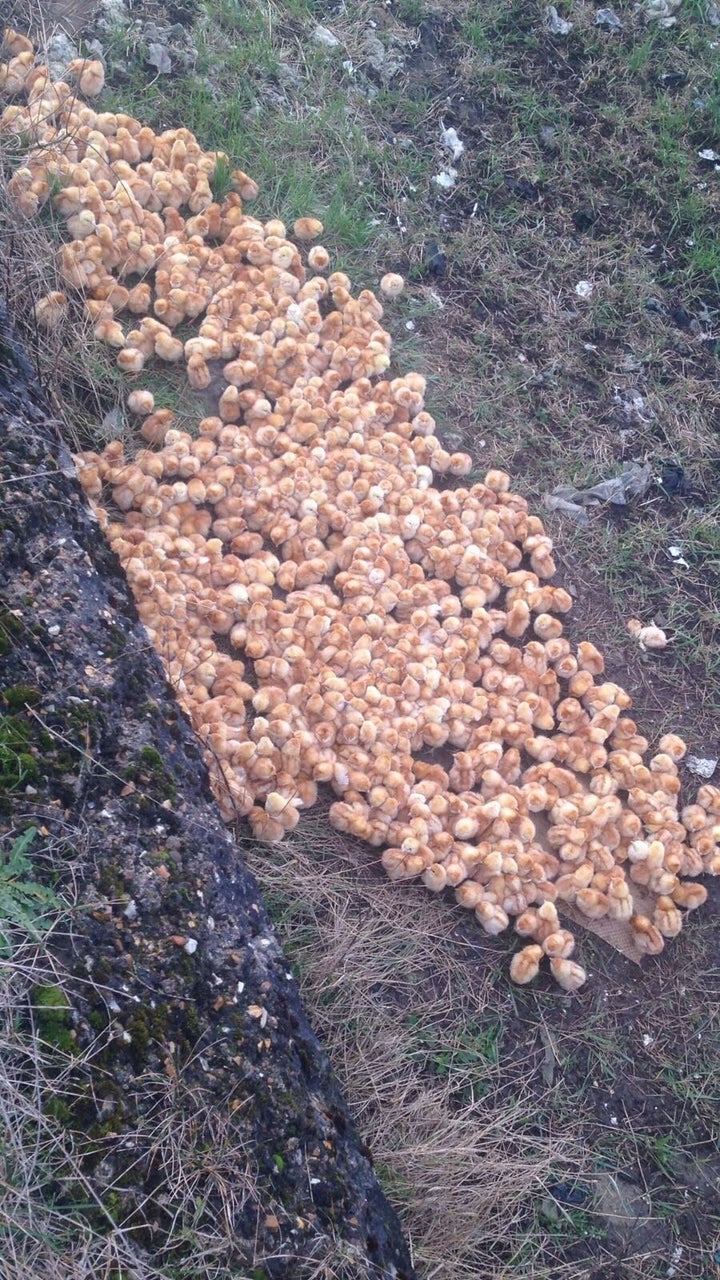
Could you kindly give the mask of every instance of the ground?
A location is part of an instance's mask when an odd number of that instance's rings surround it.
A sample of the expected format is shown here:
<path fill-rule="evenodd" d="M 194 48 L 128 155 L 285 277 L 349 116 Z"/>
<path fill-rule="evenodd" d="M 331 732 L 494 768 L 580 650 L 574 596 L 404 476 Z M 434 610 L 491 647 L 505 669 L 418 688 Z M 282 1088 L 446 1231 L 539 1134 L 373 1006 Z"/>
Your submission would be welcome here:
<path fill-rule="evenodd" d="M 185 3 L 131 6 L 131 24 L 101 35 L 110 72 L 106 101 L 158 125 L 185 124 L 208 146 L 221 147 L 261 183 L 260 216 L 319 215 L 327 226 L 324 241 L 356 287 L 375 287 L 385 269 L 403 272 L 409 289 L 387 313 L 398 371 L 420 367 L 429 377 L 429 405 L 446 440 L 471 451 L 478 473 L 501 464 L 538 511 L 545 493 L 561 484 L 590 485 L 617 473 L 627 460 L 650 461 L 653 480 L 645 495 L 625 508 L 593 508 L 586 526 L 548 513 L 563 582 L 577 598 L 568 633 L 601 645 L 611 674 L 632 693 L 638 721 L 653 739 L 671 727 L 685 734 L 695 755 L 718 757 L 720 535 L 718 521 L 718 179 L 713 152 L 720 150 L 717 6 L 685 0 L 668 29 L 647 21 L 639 6 L 617 3 L 618 32 L 596 24 L 596 6 L 577 1 L 559 7 L 573 30 L 554 36 L 541 3 L 407 0 L 333 7 L 307 0 Z M 278 850 L 250 846 L 249 855 L 311 1010 L 391 1198 L 400 1207 L 421 1276 L 622 1280 L 662 1276 L 711 1280 L 720 1273 L 718 884 L 706 906 L 662 956 L 639 969 L 588 934 L 580 945 L 592 977 L 580 996 L 514 989 L 506 979 L 508 943 L 487 939 L 449 901 L 429 900 L 423 888 L 389 886 L 367 850 L 333 836 L 316 809 Z M 59 352 L 68 434 L 83 444 L 118 430 L 119 383 L 102 350 L 96 348 L 81 386 L 76 352 Z M 673 643 L 661 653 L 642 654 L 624 629 L 630 616 L 664 625 Z M 174 65 L 166 77 L 147 62 L 149 40 L 164 42 Z M 455 161 L 441 141 L 442 128 L 454 128 L 465 147 Z M 176 405 L 180 390 L 170 380 L 156 386 L 156 399 Z M 453 166 L 455 185 L 443 191 L 433 179 Z M 320 23 L 339 41 L 330 48 L 313 35 Z"/>

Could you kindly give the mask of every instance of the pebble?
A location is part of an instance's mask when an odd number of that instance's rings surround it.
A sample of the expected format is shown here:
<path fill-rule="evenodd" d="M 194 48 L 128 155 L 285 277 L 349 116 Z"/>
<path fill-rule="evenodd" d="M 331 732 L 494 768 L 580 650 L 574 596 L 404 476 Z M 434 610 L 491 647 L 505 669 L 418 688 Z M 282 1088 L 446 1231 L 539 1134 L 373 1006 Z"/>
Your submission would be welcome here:
<path fill-rule="evenodd" d="M 340 40 L 327 28 L 319 24 L 312 33 L 312 37 L 315 42 L 328 48 L 337 48 L 340 44 Z"/>

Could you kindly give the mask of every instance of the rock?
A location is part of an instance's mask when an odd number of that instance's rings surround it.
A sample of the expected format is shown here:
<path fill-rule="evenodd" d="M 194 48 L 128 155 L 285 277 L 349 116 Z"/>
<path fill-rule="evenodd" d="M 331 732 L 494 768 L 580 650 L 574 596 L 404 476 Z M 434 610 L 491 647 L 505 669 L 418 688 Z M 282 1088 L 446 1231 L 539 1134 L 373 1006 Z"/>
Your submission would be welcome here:
<path fill-rule="evenodd" d="M 47 45 L 47 63 L 53 80 L 64 80 L 66 71 L 69 63 L 78 56 L 78 51 L 76 46 L 62 30 L 58 29 L 50 38 Z"/>
<path fill-rule="evenodd" d="M 129 14 L 124 0 L 100 0 L 99 13 L 96 24 L 99 29 L 105 31 L 112 31 L 127 24 L 129 20 Z"/>
<path fill-rule="evenodd" d="M 167 46 L 158 42 L 150 42 L 148 45 L 147 62 L 156 68 L 159 74 L 170 74 L 172 70 L 172 61 Z"/>
<path fill-rule="evenodd" d="M 428 275 L 436 279 L 441 279 L 446 275 L 447 269 L 447 257 L 444 251 L 440 249 L 435 241 L 431 240 L 426 244 L 423 256 L 423 263 Z"/>
<path fill-rule="evenodd" d="M 279 83 L 283 89 L 297 90 L 302 87 L 303 82 L 302 77 L 296 68 L 289 63 L 279 62 L 276 69 L 276 76 Z"/>
<path fill-rule="evenodd" d="M 312 33 L 312 39 L 317 43 L 327 48 L 332 49 L 339 47 L 341 42 L 329 29 L 321 25 L 317 25 Z"/>
<path fill-rule="evenodd" d="M 623 1257 L 630 1254 L 650 1252 L 663 1247 L 671 1237 L 671 1225 L 653 1216 L 650 1198 L 633 1182 L 614 1173 L 603 1171 L 597 1175 L 595 1182 L 593 1210 L 603 1220 L 606 1230 L 606 1248 L 616 1256 Z"/>
<path fill-rule="evenodd" d="M 669 28 L 675 25 L 677 21 L 675 14 L 681 5 L 681 0 L 644 0 L 643 8 L 648 22 L 657 22 L 660 27 Z"/>
<path fill-rule="evenodd" d="M 391 49 L 387 49 L 380 39 L 372 32 L 368 32 L 364 38 L 365 63 L 380 76 L 383 81 L 387 82 L 400 72 L 404 65 L 403 58 Z"/>
<path fill-rule="evenodd" d="M 680 463 L 674 460 L 668 460 L 661 463 L 659 483 L 666 494 L 671 495 L 685 496 L 691 494 L 691 488 L 683 467 Z"/>
<path fill-rule="evenodd" d="M 592 207 L 584 206 L 575 211 L 572 216 L 573 224 L 578 232 L 583 233 L 590 230 L 597 220 L 598 214 Z"/>
<path fill-rule="evenodd" d="M 182 1271 L 199 1238 L 222 1250 L 226 1273 L 249 1275 L 260 1269 L 274 1280 L 298 1280 L 310 1273 L 338 1274 L 349 1257 L 354 1275 L 381 1280 L 412 1280 L 414 1273 L 396 1216 L 382 1194 L 325 1054 L 310 1025 L 254 880 L 212 800 L 199 742 L 181 713 L 137 616 L 125 578 L 87 504 L 54 417 L 12 336 L 0 304 L 0 420 L 3 533 L 0 556 L 4 616 L 13 620 L 3 659 L 3 686 L 32 685 L 40 695 L 22 717 L 38 761 L 34 795 L 13 793 L 10 823 L 36 822 L 62 848 L 77 835 L 90 854 L 75 884 L 79 898 L 71 932 L 51 933 L 47 945 L 77 1021 L 80 1064 L 63 1066 L 69 1120 L 93 1193 L 102 1195 L 101 1181 L 118 1186 L 121 1215 L 132 1222 L 148 1267 L 164 1271 L 169 1248 Z M 157 1176 L 184 1154 L 193 1167 L 192 1195 L 182 1202 L 180 1185 Z M 117 1267 L 130 1274 L 135 1263 L 115 1253 Z M 83 765 L 69 785 L 68 757 Z M 222 1187 L 232 1185 L 232 1221 Z M 81 1134 L 95 1134 L 83 1148 Z M 50 1274 L 39 1260 L 36 1274 Z M 110 1106 L 112 1130 L 104 1124 Z"/>

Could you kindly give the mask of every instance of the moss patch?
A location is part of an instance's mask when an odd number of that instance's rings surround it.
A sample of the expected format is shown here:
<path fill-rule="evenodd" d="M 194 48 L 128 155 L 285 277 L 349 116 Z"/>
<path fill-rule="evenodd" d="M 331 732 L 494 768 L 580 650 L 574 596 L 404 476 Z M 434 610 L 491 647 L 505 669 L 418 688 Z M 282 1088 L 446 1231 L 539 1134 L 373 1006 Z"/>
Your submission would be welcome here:
<path fill-rule="evenodd" d="M 63 1054 L 72 1054 L 76 1048 L 75 1038 L 72 1033 L 70 1003 L 66 993 L 57 985 L 37 985 L 32 988 L 31 997 L 35 1012 L 35 1017 L 40 1038 Z"/>

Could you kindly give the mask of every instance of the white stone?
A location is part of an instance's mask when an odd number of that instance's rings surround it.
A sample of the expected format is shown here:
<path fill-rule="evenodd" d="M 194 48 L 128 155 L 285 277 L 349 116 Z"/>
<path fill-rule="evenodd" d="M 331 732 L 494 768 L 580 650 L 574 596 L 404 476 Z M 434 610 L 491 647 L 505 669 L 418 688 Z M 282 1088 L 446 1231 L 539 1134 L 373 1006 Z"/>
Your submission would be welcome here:
<path fill-rule="evenodd" d="M 312 33 L 312 37 L 315 42 L 329 48 L 337 48 L 340 44 L 340 40 L 327 28 L 319 24 Z"/>

